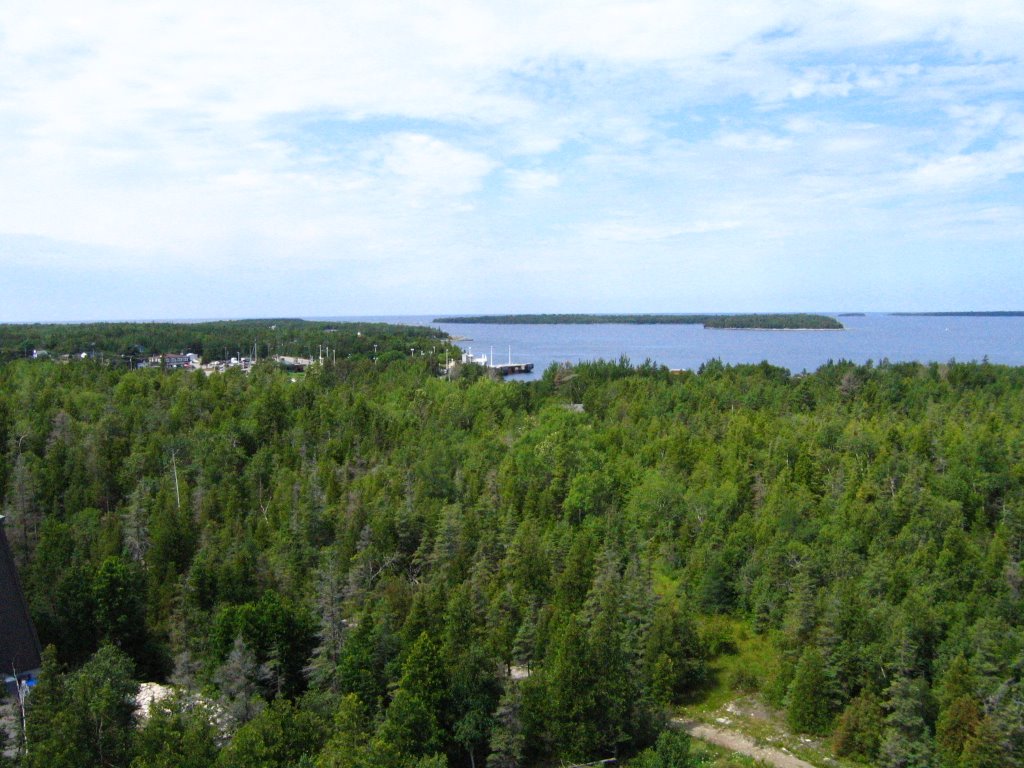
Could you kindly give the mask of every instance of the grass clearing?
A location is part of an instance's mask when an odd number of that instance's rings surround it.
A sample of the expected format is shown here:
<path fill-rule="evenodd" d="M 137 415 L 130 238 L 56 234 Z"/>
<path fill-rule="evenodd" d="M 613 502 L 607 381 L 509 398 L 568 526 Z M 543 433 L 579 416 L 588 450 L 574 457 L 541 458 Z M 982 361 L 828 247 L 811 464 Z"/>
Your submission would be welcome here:
<path fill-rule="evenodd" d="M 763 768 L 769 765 L 765 762 L 713 745 L 694 739 L 691 743 L 691 755 L 694 759 L 695 765 L 701 768 Z"/>
<path fill-rule="evenodd" d="M 727 617 L 715 616 L 702 618 L 699 623 L 700 631 L 710 645 L 721 650 L 709 664 L 709 677 L 706 684 L 693 692 L 693 696 L 685 702 L 685 715 L 701 720 L 700 715 L 716 711 L 740 695 L 761 691 L 778 673 L 779 662 L 777 653 L 769 636 L 753 634 L 743 622 Z"/>
<path fill-rule="evenodd" d="M 780 659 L 772 636 L 754 634 L 744 622 L 728 617 L 714 616 L 700 618 L 700 630 L 710 644 L 724 649 L 709 663 L 710 673 L 706 684 L 692 693 L 678 710 L 680 716 L 744 734 L 759 744 L 786 751 L 814 765 L 835 768 L 863 768 L 863 764 L 834 757 L 828 741 L 791 733 L 786 726 L 784 712 L 768 703 L 762 691 L 771 687 L 779 673 Z M 764 763 L 720 749 L 733 762 L 722 762 L 721 766 L 754 766 Z M 708 766 L 718 766 L 713 761 Z"/>

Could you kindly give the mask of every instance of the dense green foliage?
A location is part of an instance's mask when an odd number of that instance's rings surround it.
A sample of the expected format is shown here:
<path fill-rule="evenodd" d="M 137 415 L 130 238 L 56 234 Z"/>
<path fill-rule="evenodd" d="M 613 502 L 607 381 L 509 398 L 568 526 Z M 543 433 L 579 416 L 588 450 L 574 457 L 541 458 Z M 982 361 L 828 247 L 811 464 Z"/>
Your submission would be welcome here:
<path fill-rule="evenodd" d="M 268 319 L 185 323 L 141 322 L 62 324 L 0 324 L 0 361 L 29 357 L 35 352 L 44 351 L 51 356 L 84 355 L 100 358 L 107 364 L 122 364 L 128 367 L 148 355 L 191 352 L 207 359 L 224 359 L 255 355 L 260 359 L 280 355 L 314 358 L 329 347 L 333 357 L 371 357 L 388 349 L 395 354 L 434 348 L 443 352 L 443 334 L 432 328 L 368 323 L 343 323 L 286 319 Z"/>
<path fill-rule="evenodd" d="M 711 316 L 702 321 L 705 328 L 731 329 L 788 330 L 840 330 L 845 327 L 834 317 L 812 314 L 747 314 L 743 315 Z"/>
<path fill-rule="evenodd" d="M 738 314 L 726 315 L 704 314 L 636 314 L 614 315 L 592 314 L 550 314 L 494 315 L 438 318 L 433 321 L 439 323 L 487 324 L 610 324 L 675 325 L 700 324 L 707 328 L 732 329 L 755 329 L 776 330 L 791 329 L 838 330 L 843 328 L 842 324 L 833 317 L 821 315 L 796 313 L 798 314 Z"/>
<path fill-rule="evenodd" d="M 17 361 L 0 367 L 0 478 L 8 532 L 42 641 L 55 647 L 30 706 L 28 765 L 170 766 L 190 755 L 216 755 L 215 766 L 522 766 L 638 753 L 641 766 L 688 762 L 687 741 L 659 735 L 671 704 L 696 697 L 708 682 L 708 659 L 731 646 L 714 614 L 728 614 L 771 642 L 780 663 L 762 678 L 742 681 L 787 711 L 794 727 L 834 735 L 837 749 L 884 765 L 1021 766 L 1024 753 L 1024 370 L 988 365 L 830 365 L 802 377 L 765 364 L 730 368 L 712 360 L 695 374 L 606 362 L 549 370 L 540 382 L 497 382 L 468 365 L 454 381 L 440 380 L 429 360 L 400 355 L 385 365 L 358 358 L 313 369 L 297 381 L 271 366 L 222 374 L 116 370 L 91 362 Z M 183 691 L 136 730 L 124 705 L 138 679 L 173 680 Z"/>

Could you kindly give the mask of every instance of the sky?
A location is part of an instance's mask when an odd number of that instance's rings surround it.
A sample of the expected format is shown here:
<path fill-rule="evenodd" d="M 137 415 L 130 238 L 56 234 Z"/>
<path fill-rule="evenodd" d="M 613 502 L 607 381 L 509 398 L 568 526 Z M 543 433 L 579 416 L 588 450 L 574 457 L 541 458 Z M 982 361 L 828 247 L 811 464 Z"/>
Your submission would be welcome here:
<path fill-rule="evenodd" d="M 61 2 L 0 0 L 0 322 L 535 312 L 907 311 L 1024 309 L 1024 4 L 1019 0 L 753 0 L 519 0 L 513 3 L 454 0 L 347 2 L 195 0 Z"/>

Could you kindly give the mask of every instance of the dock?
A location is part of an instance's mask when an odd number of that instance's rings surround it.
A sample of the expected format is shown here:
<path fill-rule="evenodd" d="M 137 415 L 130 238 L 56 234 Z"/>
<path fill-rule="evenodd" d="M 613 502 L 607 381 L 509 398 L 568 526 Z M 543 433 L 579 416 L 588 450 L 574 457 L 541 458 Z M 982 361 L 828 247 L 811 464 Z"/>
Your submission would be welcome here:
<path fill-rule="evenodd" d="M 461 364 L 478 364 L 500 376 L 531 373 L 534 368 L 533 362 L 514 362 L 512 358 L 511 345 L 509 349 L 507 362 L 497 362 L 494 358 L 493 346 L 489 355 L 474 356 L 471 347 L 462 354 Z M 446 363 L 446 368 L 451 366 L 454 362 Z"/>
<path fill-rule="evenodd" d="M 507 362 L 501 363 L 497 362 L 494 358 L 493 346 L 491 349 L 489 369 L 501 376 L 531 373 L 534 367 L 533 363 L 529 363 L 513 362 L 512 357 L 511 344 L 508 349 L 508 358 Z"/>
<path fill-rule="evenodd" d="M 534 363 L 497 363 L 488 367 L 502 376 L 507 375 L 530 373 L 533 371 Z"/>

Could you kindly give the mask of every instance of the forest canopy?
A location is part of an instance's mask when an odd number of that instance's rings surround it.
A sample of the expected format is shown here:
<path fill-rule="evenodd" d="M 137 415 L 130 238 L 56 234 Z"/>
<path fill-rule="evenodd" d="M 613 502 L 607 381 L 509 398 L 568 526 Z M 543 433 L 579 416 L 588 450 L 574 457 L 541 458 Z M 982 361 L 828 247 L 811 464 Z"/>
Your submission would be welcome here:
<path fill-rule="evenodd" d="M 636 755 L 640 765 L 686 764 L 685 746 L 662 733 L 675 706 L 706 691 L 714 658 L 731 651 L 722 627 L 740 625 L 771 649 L 771 663 L 735 682 L 785 711 L 792 729 L 831 736 L 837 753 L 881 765 L 1018 766 L 1024 758 L 1024 370 L 987 364 L 831 364 L 799 376 L 774 366 L 707 363 L 692 374 L 621 361 L 550 367 L 538 382 L 501 382 L 471 364 L 442 379 L 435 357 L 408 354 L 409 335 L 429 342 L 421 329 L 382 330 L 376 362 L 350 329 L 338 327 L 354 351 L 292 377 L 269 363 L 221 374 L 112 366 L 98 359 L 14 360 L 0 366 L 0 486 L 6 530 L 47 658 L 29 707 L 27 766 L 115 765 L 120 766 L 528 766 Z M 169 683 L 177 690 L 137 726 L 126 702 L 142 680 Z"/>

